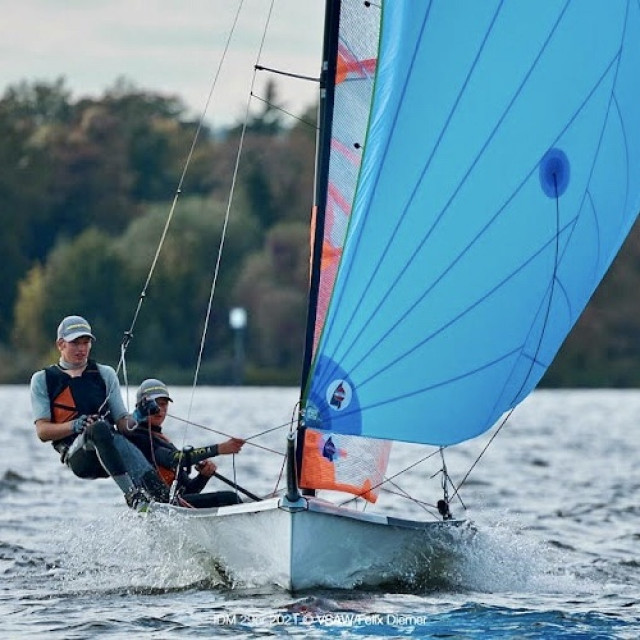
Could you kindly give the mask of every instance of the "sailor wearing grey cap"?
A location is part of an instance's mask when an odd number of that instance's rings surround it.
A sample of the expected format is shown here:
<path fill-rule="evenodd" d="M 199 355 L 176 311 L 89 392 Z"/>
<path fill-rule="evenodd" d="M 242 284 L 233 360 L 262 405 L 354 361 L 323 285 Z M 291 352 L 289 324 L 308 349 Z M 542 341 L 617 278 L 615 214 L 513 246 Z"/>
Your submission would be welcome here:
<path fill-rule="evenodd" d="M 60 454 L 61 460 L 80 478 L 98 478 L 111 476 L 123 492 L 128 505 L 139 509 L 150 500 L 146 490 L 154 492 L 155 488 L 161 487 L 160 495 L 153 495 L 157 499 L 165 499 L 166 492 L 156 473 L 138 449 L 121 434 L 135 428 L 135 422 L 125 408 L 117 375 L 112 367 L 96 362 L 89 357 L 95 338 L 89 323 L 83 316 L 74 315 L 63 318 L 58 327 L 56 345 L 60 354 L 59 362 L 33 374 L 31 381 L 31 400 L 33 417 L 39 439 L 44 442 L 50 442 Z"/>
<path fill-rule="evenodd" d="M 181 503 L 198 508 L 206 508 L 224 506 L 240 503 L 240 499 L 236 493 L 229 491 L 202 492 L 210 478 L 215 475 L 217 467 L 211 458 L 220 455 L 240 453 L 245 441 L 238 438 L 231 438 L 221 443 L 194 448 L 189 446 L 179 450 L 162 431 L 171 398 L 167 387 L 161 380 L 150 378 L 143 381 L 137 391 L 135 417 L 138 427 L 127 435 L 143 453 L 148 461 L 155 466 L 159 476 L 163 479 L 168 487 L 176 481 Z M 193 477 L 188 476 L 193 464 L 199 474 Z"/>
<path fill-rule="evenodd" d="M 165 398 L 169 401 L 173 402 L 172 398 L 169 395 L 168 387 L 161 381 L 157 379 L 146 379 L 141 384 L 136 393 L 136 404 L 138 407 L 143 400 L 156 400 L 160 398 Z"/>
<path fill-rule="evenodd" d="M 88 336 L 93 342 L 96 339 L 92 332 L 89 324 L 82 316 L 66 316 L 60 323 L 57 330 L 57 339 L 62 341 L 71 342 L 81 337 Z"/>

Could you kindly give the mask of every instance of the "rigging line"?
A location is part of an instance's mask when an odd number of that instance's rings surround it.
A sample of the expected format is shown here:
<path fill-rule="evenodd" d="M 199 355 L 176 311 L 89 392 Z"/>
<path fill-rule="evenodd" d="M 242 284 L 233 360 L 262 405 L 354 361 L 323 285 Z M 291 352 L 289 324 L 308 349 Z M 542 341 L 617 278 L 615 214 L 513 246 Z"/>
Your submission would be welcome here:
<path fill-rule="evenodd" d="M 531 358 L 529 369 L 523 379 L 520 387 L 517 393 L 513 396 L 514 400 L 521 394 L 526 385 L 527 381 L 536 362 L 543 342 L 551 311 L 553 296 L 558 275 L 559 242 L 560 230 L 560 214 L 557 175 L 553 174 L 555 194 L 556 234 L 554 268 L 551 277 L 551 289 L 549 293 L 547 308 L 536 350 L 532 359 Z M 515 410 L 515 405 L 510 410 L 471 466 L 469 470 L 458 485 L 456 486 L 452 497 L 458 495 L 460 489 L 468 478 L 471 472 L 507 422 Z"/>
<path fill-rule="evenodd" d="M 262 102 L 272 108 L 306 125 L 315 130 L 319 128 L 317 124 L 311 122 L 293 113 L 266 99 L 252 92 L 251 95 L 254 98 Z"/>
<path fill-rule="evenodd" d="M 355 494 L 354 497 L 347 500 L 339 505 L 342 506 L 356 500 L 366 493 L 368 493 L 380 487 L 419 465 L 420 464 L 426 461 L 438 453 L 438 449 L 421 458 L 392 475 L 383 479 L 383 480 L 372 486 L 365 491 L 359 494 Z"/>
<path fill-rule="evenodd" d="M 414 497 L 411 495 L 403 488 L 391 480 L 387 480 L 390 484 L 397 489 L 397 492 L 383 486 L 382 490 L 393 495 L 399 496 L 412 502 L 431 515 L 437 518 L 436 514 L 430 509 L 436 509 L 435 505 L 432 505 Z"/>
<path fill-rule="evenodd" d="M 127 412 L 129 412 L 129 386 L 128 375 L 124 350 L 124 346 L 121 344 L 121 358 L 120 362 L 122 363 L 123 378 L 125 390 L 126 406 Z"/>
<path fill-rule="evenodd" d="M 487 139 L 471 165 L 431 227 L 426 236 L 424 236 L 419 245 L 407 261 L 406 267 L 412 262 L 420 249 L 430 237 L 436 226 L 442 218 L 467 178 L 482 156 L 515 102 L 525 84 L 537 66 L 552 37 L 557 29 L 571 1 L 567 0 L 564 7 L 535 59 L 529 68 L 518 88 Z M 602 80 L 612 62 L 596 84 L 585 101 L 570 120 L 569 124 L 573 122 L 578 113 L 584 106 Z M 418 185 L 423 178 L 428 168 L 429 159 L 423 169 L 420 180 L 416 183 L 416 187 L 410 197 L 410 202 L 415 195 Z M 350 350 L 366 329 L 366 325 L 352 340 L 348 350 Z M 385 255 L 391 244 L 392 237 L 387 243 L 384 252 Z M 372 314 L 375 315 L 382 304 L 382 300 Z M 365 289 L 369 288 L 373 279 L 372 275 Z M 408 204 L 404 206 L 403 216 L 405 214 L 409 206 Z M 396 283 L 404 272 L 404 270 L 397 276 Z M 336 361 L 335 352 L 331 357 Z M 399 221 L 396 226 L 396 231 L 399 226 Z M 356 303 L 354 309 L 359 308 Z M 380 165 L 380 173 L 382 165 Z"/>
<path fill-rule="evenodd" d="M 206 338 L 210 322 L 215 292 L 222 258 L 222 254 L 226 237 L 239 169 L 240 159 L 242 154 L 251 104 L 251 97 L 256 78 L 255 68 L 246 105 L 244 121 L 238 145 L 238 149 L 225 213 L 224 221 L 213 274 L 201 338 L 194 375 L 188 412 L 188 418 L 190 418 L 195 397 L 195 393 L 203 357 Z M 264 45 L 273 10 L 274 0 L 270 4 L 267 18 L 258 50 L 256 62 L 259 61 Z M 183 437 L 183 443 L 186 436 L 186 428 Z"/>
<path fill-rule="evenodd" d="M 140 295 L 129 330 L 125 331 L 122 344 L 121 358 L 115 373 L 118 373 L 123 362 L 128 345 L 133 336 L 133 331 L 153 275 L 173 217 L 180 196 L 182 192 L 182 187 L 193 157 L 194 152 L 202 130 L 204 126 L 204 121 L 228 51 L 232 37 L 235 32 L 239 16 L 244 0 L 239 0 L 238 7 L 230 30 L 213 80 L 196 128 L 188 154 L 183 167 L 182 171 L 164 227 L 144 285 Z"/>
<path fill-rule="evenodd" d="M 271 495 L 276 496 L 281 482 L 285 473 L 286 466 L 288 462 L 288 458 L 287 453 L 283 454 L 283 458 L 279 473 L 276 479 L 274 488 Z M 289 433 L 292 434 L 297 428 L 297 426 L 294 427 L 298 421 L 296 417 L 300 411 L 300 400 L 294 406 L 289 424 Z"/>
<path fill-rule="evenodd" d="M 186 418 L 182 418 L 172 414 L 167 414 L 171 417 L 182 422 L 188 422 L 189 425 L 205 430 L 230 437 L 223 433 L 200 423 L 197 423 Z M 244 440 L 248 441 L 262 436 L 286 427 L 290 427 L 290 421 L 264 430 L 256 433 Z"/>
<path fill-rule="evenodd" d="M 308 76 L 300 74 L 296 74 L 291 72 L 287 72 L 273 68 L 268 67 L 261 65 L 257 64 L 253 67 L 257 71 L 267 71 L 275 74 L 302 80 L 311 81 L 316 83 L 320 83 L 320 78 Z"/>
<path fill-rule="evenodd" d="M 278 492 L 280 484 L 284 475 L 285 469 L 287 462 L 287 456 L 284 454 L 283 459 L 278 476 L 276 480 L 275 486 L 271 495 L 275 496 Z"/>
<path fill-rule="evenodd" d="M 168 413 L 167 416 L 188 426 L 193 426 L 209 432 L 229 438 L 235 437 L 228 434 L 204 425 L 193 422 L 187 418 L 182 418 Z M 282 456 L 286 455 L 281 452 L 251 441 L 251 440 L 271 431 L 288 426 L 288 423 L 275 428 L 254 435 L 249 438 L 243 438 L 248 445 L 265 451 Z"/>

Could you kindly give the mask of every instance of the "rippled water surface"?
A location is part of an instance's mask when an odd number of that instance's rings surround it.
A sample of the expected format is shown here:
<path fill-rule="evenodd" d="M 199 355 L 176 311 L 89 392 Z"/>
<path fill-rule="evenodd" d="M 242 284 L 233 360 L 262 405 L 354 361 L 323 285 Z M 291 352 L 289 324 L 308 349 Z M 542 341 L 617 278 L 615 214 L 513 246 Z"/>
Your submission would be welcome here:
<path fill-rule="evenodd" d="M 454 506 L 454 515 L 473 521 L 479 532 L 456 551 L 456 561 L 431 582 L 370 591 L 320 591 L 291 595 L 270 584 L 268 575 L 257 575 L 253 584 L 230 585 L 218 574 L 212 560 L 195 548 L 180 522 L 144 519 L 129 512 L 111 480 L 80 481 L 59 463 L 54 450 L 38 441 L 31 423 L 27 387 L 0 387 L 3 410 L 0 419 L 0 638 L 168 638 L 227 636 L 235 638 L 290 637 L 550 638 L 640 638 L 640 505 L 640 431 L 640 391 L 571 391 L 537 392 L 519 408 L 472 472 Z M 289 422 L 297 396 L 293 389 L 210 389 L 199 390 L 192 404 L 189 389 L 174 389 L 173 417 L 165 428 L 178 444 L 205 444 L 222 439 L 209 428 L 246 438 Z M 218 459 L 220 472 L 262 496 L 276 489 L 286 425 L 252 441 L 261 447 L 247 447 L 239 457 Z M 421 506 L 400 496 L 405 492 L 432 505 L 439 497 L 439 461 L 432 460 L 395 479 L 374 509 L 402 516 L 430 519 Z M 486 436 L 447 453 L 447 465 L 454 482 L 459 482 L 489 440 Z M 394 445 L 389 476 L 420 459 L 429 450 L 413 445 Z M 187 415 L 198 427 L 184 428 Z"/>

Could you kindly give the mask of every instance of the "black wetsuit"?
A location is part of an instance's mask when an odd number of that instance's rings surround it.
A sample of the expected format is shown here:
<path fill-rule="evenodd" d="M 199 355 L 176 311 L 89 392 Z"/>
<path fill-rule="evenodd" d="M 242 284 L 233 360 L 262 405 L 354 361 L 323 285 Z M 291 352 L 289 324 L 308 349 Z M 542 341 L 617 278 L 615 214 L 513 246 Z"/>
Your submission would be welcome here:
<path fill-rule="evenodd" d="M 209 478 L 200 474 L 193 478 L 188 477 L 188 469 L 194 464 L 218 455 L 218 445 L 213 445 L 187 450 L 182 452 L 164 436 L 159 428 L 149 427 L 145 421 L 140 421 L 137 429 L 128 437 L 142 452 L 147 459 L 167 481 L 172 475 L 177 473 L 179 478 L 178 484 L 181 498 L 194 507 L 203 508 L 226 506 L 242 502 L 234 491 L 221 491 L 202 493 Z"/>

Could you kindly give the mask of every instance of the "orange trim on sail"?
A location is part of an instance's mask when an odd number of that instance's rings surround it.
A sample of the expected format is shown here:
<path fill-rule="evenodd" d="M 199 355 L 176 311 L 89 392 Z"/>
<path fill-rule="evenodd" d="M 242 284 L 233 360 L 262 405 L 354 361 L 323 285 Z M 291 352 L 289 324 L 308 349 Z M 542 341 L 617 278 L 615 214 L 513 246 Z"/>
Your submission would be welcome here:
<path fill-rule="evenodd" d="M 323 247 L 321 263 L 321 268 L 324 272 L 324 270 L 336 265 L 339 261 L 342 251 L 342 249 L 335 247 L 325 240 L 323 243 Z"/>
<path fill-rule="evenodd" d="M 374 58 L 363 60 L 357 60 L 351 55 L 345 47 L 341 46 L 338 54 L 337 63 L 335 85 L 339 84 L 345 81 L 350 74 L 362 77 L 371 74 L 375 71 L 377 60 Z"/>
<path fill-rule="evenodd" d="M 302 467 L 300 479 L 300 487 L 310 489 L 320 489 L 340 491 L 357 495 L 372 503 L 377 502 L 377 496 L 373 491 L 373 482 L 367 477 L 360 486 L 339 482 L 335 478 L 335 465 L 322 455 L 323 437 L 321 433 L 312 429 L 307 429 L 305 433 L 303 454 L 304 460 Z M 340 450 L 339 455 L 343 457 L 347 455 L 346 451 Z"/>

